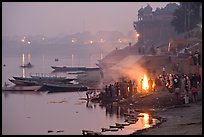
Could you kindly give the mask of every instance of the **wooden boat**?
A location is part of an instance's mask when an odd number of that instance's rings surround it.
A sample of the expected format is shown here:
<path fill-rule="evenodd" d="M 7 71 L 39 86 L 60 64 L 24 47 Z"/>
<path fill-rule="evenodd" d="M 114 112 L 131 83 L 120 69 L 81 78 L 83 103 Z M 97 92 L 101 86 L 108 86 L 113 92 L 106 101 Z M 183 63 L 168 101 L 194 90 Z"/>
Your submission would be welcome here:
<path fill-rule="evenodd" d="M 64 67 L 56 66 L 51 66 L 51 68 L 52 68 L 56 71 L 82 71 L 82 70 L 86 68 L 84 67 L 72 67 L 62 66 Z"/>
<path fill-rule="evenodd" d="M 42 81 L 28 80 L 17 80 L 9 79 L 9 81 L 13 83 L 17 86 L 44 86 L 42 85 L 47 83 L 48 84 L 72 84 L 74 83 L 67 82 L 53 81 Z"/>
<path fill-rule="evenodd" d="M 2 87 L 2 90 L 5 91 L 37 91 L 41 89 L 43 87 L 41 86 L 14 86 L 10 87 Z"/>
<path fill-rule="evenodd" d="M 25 77 L 27 78 L 23 77 L 18 77 L 14 76 L 12 77 L 16 80 L 20 80 L 35 81 L 47 81 L 45 82 L 49 81 L 62 82 L 69 82 L 77 79 L 74 78 L 70 78 L 62 77 L 51 77 L 37 76 Z"/>
<path fill-rule="evenodd" d="M 40 85 L 38 84 L 33 82 L 31 83 L 30 81 L 26 80 L 20 80 L 14 79 L 10 79 L 8 80 L 18 86 L 29 86 Z"/>
<path fill-rule="evenodd" d="M 94 68 L 96 67 L 91 68 L 85 67 L 72 67 L 62 66 L 64 67 L 56 66 L 51 66 L 51 68 L 53 68 L 55 72 L 66 71 L 92 71 L 101 69 L 98 67 Z"/>
<path fill-rule="evenodd" d="M 69 92 L 82 91 L 86 91 L 89 89 L 85 86 L 84 86 L 76 84 L 52 84 L 44 83 L 43 86 L 43 88 L 48 90 L 50 92 Z"/>

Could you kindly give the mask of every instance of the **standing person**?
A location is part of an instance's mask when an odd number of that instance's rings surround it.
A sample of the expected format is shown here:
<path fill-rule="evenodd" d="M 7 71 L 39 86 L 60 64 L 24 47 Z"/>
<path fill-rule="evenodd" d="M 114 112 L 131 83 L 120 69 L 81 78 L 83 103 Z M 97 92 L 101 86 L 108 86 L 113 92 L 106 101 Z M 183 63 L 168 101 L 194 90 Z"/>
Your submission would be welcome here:
<path fill-rule="evenodd" d="M 108 96 L 109 96 L 109 93 L 108 90 L 109 92 L 108 87 L 106 84 L 105 89 L 105 95 Z"/>
<path fill-rule="evenodd" d="M 198 90 L 198 88 L 194 87 L 192 87 L 191 92 L 192 90 L 193 102 L 197 102 Z"/>
<path fill-rule="evenodd" d="M 186 78 L 185 89 L 184 97 L 185 101 L 185 104 L 188 104 L 189 103 L 189 99 L 190 95 L 189 97 L 190 87 L 190 80 L 188 76 L 184 77 Z"/>
<path fill-rule="evenodd" d="M 195 59 L 195 63 L 196 61 L 195 65 L 199 65 L 199 61 L 198 57 L 199 59 L 199 55 L 198 51 L 195 51 L 195 55 L 194 53 Z"/>
<path fill-rule="evenodd" d="M 198 64 L 200 67 L 201 63 L 201 55 L 199 51 L 198 53 Z"/>
<path fill-rule="evenodd" d="M 113 98 L 115 95 L 115 88 L 113 84 L 111 86 L 111 92 Z"/>
<path fill-rule="evenodd" d="M 192 94 L 193 102 L 196 102 L 198 94 L 198 80 L 196 74 L 192 74 L 194 75 L 191 77 L 191 90 Z"/>
<path fill-rule="evenodd" d="M 108 88 L 110 95 L 111 98 L 113 96 L 112 91 L 112 87 L 111 89 L 112 85 L 110 84 Z"/>
<path fill-rule="evenodd" d="M 120 96 L 120 87 L 119 82 L 116 82 L 116 84 L 117 96 Z"/>
<path fill-rule="evenodd" d="M 133 94 L 134 96 L 137 92 L 137 83 L 135 79 L 133 82 Z"/>
<path fill-rule="evenodd" d="M 152 91 L 153 84 L 153 80 L 150 78 L 148 81 L 148 83 L 149 89 L 147 90 Z"/>
<path fill-rule="evenodd" d="M 124 94 L 124 84 L 123 80 L 120 80 L 119 88 L 120 90 L 120 96 L 122 96 L 123 98 Z"/>
<path fill-rule="evenodd" d="M 193 61 L 195 66 L 197 65 L 197 53 L 194 53 L 193 57 Z"/>
<path fill-rule="evenodd" d="M 176 76 L 175 75 L 174 81 L 174 85 L 175 93 L 177 97 L 177 101 L 180 101 L 180 93 L 179 82 L 179 78 Z"/>
<path fill-rule="evenodd" d="M 162 69 L 163 77 L 165 75 L 166 71 L 166 69 L 164 65 Z"/>
<path fill-rule="evenodd" d="M 189 96 L 189 93 L 191 88 L 191 84 L 189 76 L 186 76 L 186 84 L 185 89 L 187 90 L 185 90 L 187 95 Z"/>
<path fill-rule="evenodd" d="M 124 97 L 127 98 L 128 94 L 127 95 L 128 91 L 128 84 L 126 80 L 124 82 Z"/>
<path fill-rule="evenodd" d="M 141 93 L 143 90 L 142 86 L 143 88 L 143 79 L 141 79 L 140 82 L 140 89 Z"/>
<path fill-rule="evenodd" d="M 158 76 L 155 78 L 155 89 L 156 91 L 160 91 L 161 89 L 161 85 L 162 87 L 161 82 Z"/>
<path fill-rule="evenodd" d="M 180 92 L 181 90 L 181 95 L 184 95 L 185 93 L 186 79 L 184 75 L 183 74 L 180 80 L 181 84 L 180 82 L 181 86 Z"/>
<path fill-rule="evenodd" d="M 132 97 L 133 93 L 133 84 L 131 80 L 129 82 L 129 96 Z"/>

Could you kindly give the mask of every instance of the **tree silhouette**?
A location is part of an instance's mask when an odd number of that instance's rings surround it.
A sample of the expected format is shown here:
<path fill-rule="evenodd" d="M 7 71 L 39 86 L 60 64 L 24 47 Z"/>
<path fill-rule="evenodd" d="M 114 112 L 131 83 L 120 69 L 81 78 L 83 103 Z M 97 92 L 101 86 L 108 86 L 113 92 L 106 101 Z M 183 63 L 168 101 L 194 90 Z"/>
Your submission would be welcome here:
<path fill-rule="evenodd" d="M 180 7 L 178 9 L 177 8 L 173 14 L 174 17 L 171 23 L 174 27 L 175 31 L 179 34 L 191 30 L 196 27 L 199 22 L 200 24 L 201 19 L 200 14 L 200 7 L 202 4 L 202 2 L 180 2 Z"/>

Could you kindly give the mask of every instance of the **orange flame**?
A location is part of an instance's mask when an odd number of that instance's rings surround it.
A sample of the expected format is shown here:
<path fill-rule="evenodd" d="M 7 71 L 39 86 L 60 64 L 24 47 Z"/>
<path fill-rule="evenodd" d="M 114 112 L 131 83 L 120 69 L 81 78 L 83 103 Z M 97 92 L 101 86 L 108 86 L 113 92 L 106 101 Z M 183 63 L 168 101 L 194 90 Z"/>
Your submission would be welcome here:
<path fill-rule="evenodd" d="M 149 87 L 148 84 L 148 79 L 146 75 L 144 74 L 143 78 L 142 89 L 146 91 L 146 89 L 147 91 Z"/>

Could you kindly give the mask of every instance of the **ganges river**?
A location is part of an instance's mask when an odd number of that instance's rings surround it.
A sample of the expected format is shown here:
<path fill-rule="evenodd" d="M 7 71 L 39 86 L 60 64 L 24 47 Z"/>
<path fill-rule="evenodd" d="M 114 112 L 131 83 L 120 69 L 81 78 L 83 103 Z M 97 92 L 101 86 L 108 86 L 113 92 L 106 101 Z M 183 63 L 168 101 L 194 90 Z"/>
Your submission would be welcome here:
<path fill-rule="evenodd" d="M 45 92 L 25 91 L 12 92 L 10 91 L 2 91 L 2 134 L 5 135 L 72 135 L 82 135 L 82 130 L 90 130 L 94 131 L 101 132 L 101 128 L 107 128 L 111 125 L 115 125 L 115 123 L 124 123 L 124 114 L 127 111 L 122 108 L 113 104 L 109 105 L 103 105 L 99 103 L 87 102 L 86 100 L 82 100 L 79 98 L 86 98 L 86 92 L 74 92 L 52 93 Z M 51 65 L 70 65 L 74 61 L 67 57 L 60 57 L 58 62 L 55 61 L 55 57 L 51 56 L 31 56 L 31 63 L 35 66 L 32 68 L 28 68 L 24 69 L 20 67 L 21 63 L 21 54 L 16 56 L 10 56 L 2 57 L 2 87 L 6 81 L 11 87 L 12 83 L 8 81 L 9 78 L 12 79 L 12 76 L 20 76 L 24 75 L 28 77 L 30 73 L 51 73 L 52 71 Z M 102 134 L 124 135 L 129 134 L 135 131 L 140 129 L 149 127 L 148 119 L 149 115 L 144 113 L 145 117 L 140 117 L 136 124 L 132 124 L 119 131 L 114 131 L 102 132 Z M 95 62 L 93 61 L 90 65 L 90 60 L 85 58 L 80 59 L 81 64 L 85 66 L 94 66 Z M 63 75 L 67 77 L 74 77 L 72 74 L 72 76 L 66 73 L 58 75 Z M 75 60 L 76 66 L 78 61 L 80 60 Z"/>

